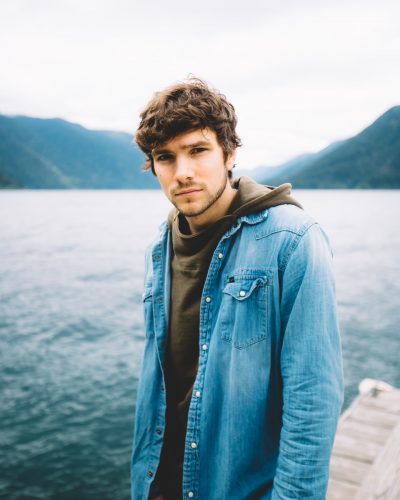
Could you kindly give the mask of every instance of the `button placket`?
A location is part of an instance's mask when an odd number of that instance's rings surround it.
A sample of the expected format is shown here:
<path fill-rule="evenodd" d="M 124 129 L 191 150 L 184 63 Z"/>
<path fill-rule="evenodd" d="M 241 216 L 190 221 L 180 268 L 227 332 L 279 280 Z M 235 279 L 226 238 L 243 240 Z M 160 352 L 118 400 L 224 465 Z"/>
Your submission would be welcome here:
<path fill-rule="evenodd" d="M 213 297 L 209 295 L 204 297 L 204 301 L 208 306 L 213 301 Z M 201 352 L 205 355 L 208 349 L 208 345 L 205 341 L 201 346 Z M 189 447 L 194 451 L 198 449 L 198 443 L 194 441 L 191 441 Z M 219 261 L 218 264 L 219 269 L 221 262 L 224 257 L 224 253 L 220 252 L 216 255 Z M 203 391 L 197 390 L 193 393 L 196 399 L 200 398 Z M 194 498 L 195 494 L 193 490 L 189 490 L 186 494 L 188 498 Z M 196 413 L 199 411 L 200 401 L 196 407 Z M 193 459 L 198 460 L 197 454 L 193 454 Z M 196 436 L 192 435 L 192 439 Z"/>

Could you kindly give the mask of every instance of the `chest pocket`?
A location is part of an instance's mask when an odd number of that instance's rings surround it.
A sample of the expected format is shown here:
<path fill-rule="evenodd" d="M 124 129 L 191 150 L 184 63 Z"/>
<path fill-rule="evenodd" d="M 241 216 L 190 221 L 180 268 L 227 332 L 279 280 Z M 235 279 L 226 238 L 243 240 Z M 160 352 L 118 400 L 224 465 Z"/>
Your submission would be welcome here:
<path fill-rule="evenodd" d="M 144 312 L 144 320 L 145 338 L 149 338 L 154 336 L 154 328 L 153 305 L 153 300 L 152 288 L 146 288 L 146 289 L 142 296 Z"/>
<path fill-rule="evenodd" d="M 247 275 L 236 275 L 229 277 L 227 282 L 223 289 L 223 294 L 220 315 L 221 315 L 220 330 L 221 336 L 223 340 L 230 343 L 237 349 L 244 349 L 267 338 L 268 336 L 268 277 L 265 275 Z"/>

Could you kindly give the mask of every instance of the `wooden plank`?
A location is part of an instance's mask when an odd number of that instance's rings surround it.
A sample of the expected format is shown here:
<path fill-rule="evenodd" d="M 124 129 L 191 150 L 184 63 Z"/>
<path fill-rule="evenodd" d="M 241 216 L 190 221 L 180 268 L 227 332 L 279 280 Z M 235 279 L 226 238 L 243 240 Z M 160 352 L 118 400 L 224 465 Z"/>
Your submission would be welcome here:
<path fill-rule="evenodd" d="M 329 500 L 353 500 L 358 490 L 357 486 L 332 479 L 329 482 L 327 494 L 326 499 Z"/>
<path fill-rule="evenodd" d="M 358 439 L 365 440 L 378 444 L 385 444 L 392 430 L 391 428 L 377 426 L 373 423 L 368 423 L 360 422 L 349 419 L 347 421 L 339 423 L 337 435 L 344 435 L 353 436 Z"/>
<path fill-rule="evenodd" d="M 396 480 L 394 482 L 391 486 L 389 491 L 388 491 L 386 495 L 385 500 L 399 500 L 400 484 L 400 472 L 397 476 Z"/>
<path fill-rule="evenodd" d="M 330 477 L 327 495 L 327 500 L 400 500 L 400 391 L 381 381 L 370 379 L 364 379 L 359 386 L 360 394 L 341 416 L 332 452 L 330 468 Z"/>
<path fill-rule="evenodd" d="M 390 413 L 363 405 L 362 402 L 353 408 L 351 415 L 351 419 L 359 422 L 372 423 L 376 425 L 380 425 L 389 428 L 393 428 L 399 421 L 398 415 Z"/>
<path fill-rule="evenodd" d="M 400 473 L 397 477 L 397 478 L 393 484 L 391 485 L 390 489 L 386 494 L 384 498 L 384 500 L 399 500 L 400 484 Z"/>
<path fill-rule="evenodd" d="M 367 476 L 362 483 L 358 494 L 355 500 L 387 500 L 391 499 L 396 500 L 400 499 L 400 423 L 390 436 L 385 446 L 370 469 Z"/>
<path fill-rule="evenodd" d="M 332 455 L 330 465 L 330 477 L 334 480 L 348 483 L 354 485 L 360 485 L 364 479 L 367 473 L 370 468 L 370 464 L 352 459 L 347 457 L 343 457 Z"/>
<path fill-rule="evenodd" d="M 400 391 L 392 391 L 396 394 L 388 393 L 381 393 L 376 397 L 370 396 L 362 399 L 362 405 L 374 408 L 383 410 L 387 412 L 393 413 L 400 416 Z"/>
<path fill-rule="evenodd" d="M 354 458 L 367 463 L 372 463 L 381 450 L 382 445 L 372 441 L 360 436 L 356 437 L 352 434 L 339 433 L 336 436 L 333 449 L 333 454 L 338 456 Z"/>

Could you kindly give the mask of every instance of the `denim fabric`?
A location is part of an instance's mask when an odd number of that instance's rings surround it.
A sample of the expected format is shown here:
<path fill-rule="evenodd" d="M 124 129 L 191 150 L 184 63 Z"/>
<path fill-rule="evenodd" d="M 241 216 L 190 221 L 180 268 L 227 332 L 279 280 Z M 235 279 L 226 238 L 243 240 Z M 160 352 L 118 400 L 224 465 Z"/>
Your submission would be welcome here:
<path fill-rule="evenodd" d="M 342 367 L 331 250 L 326 235 L 317 223 L 294 205 L 282 205 L 238 219 L 220 241 L 213 255 L 203 290 L 200 312 L 199 364 L 189 409 L 184 462 L 183 497 L 205 500 L 307 499 L 324 500 L 327 486 L 330 454 L 343 399 Z M 166 405 L 163 370 L 170 298 L 170 231 L 164 222 L 160 235 L 147 251 L 143 300 L 144 306 L 146 339 L 137 398 L 132 463 L 132 500 L 146 500 L 158 491 L 154 481 L 162 448 Z"/>

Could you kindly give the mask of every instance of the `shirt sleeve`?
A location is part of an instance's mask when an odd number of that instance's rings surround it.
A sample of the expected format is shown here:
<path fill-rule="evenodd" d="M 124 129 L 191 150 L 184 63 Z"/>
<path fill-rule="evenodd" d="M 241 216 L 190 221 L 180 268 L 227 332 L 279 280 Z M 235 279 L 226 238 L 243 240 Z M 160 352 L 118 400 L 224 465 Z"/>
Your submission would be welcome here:
<path fill-rule="evenodd" d="M 335 293 L 335 287 L 331 251 L 327 237 L 316 222 L 301 236 L 297 237 L 294 249 L 288 258 L 286 266 L 282 274 L 281 315 L 283 334 L 280 362 L 283 392 L 282 424 L 278 458 L 271 499 L 311 499 L 325 500 L 329 473 L 329 462 L 338 419 L 343 401 L 343 385 L 342 362 Z"/>

